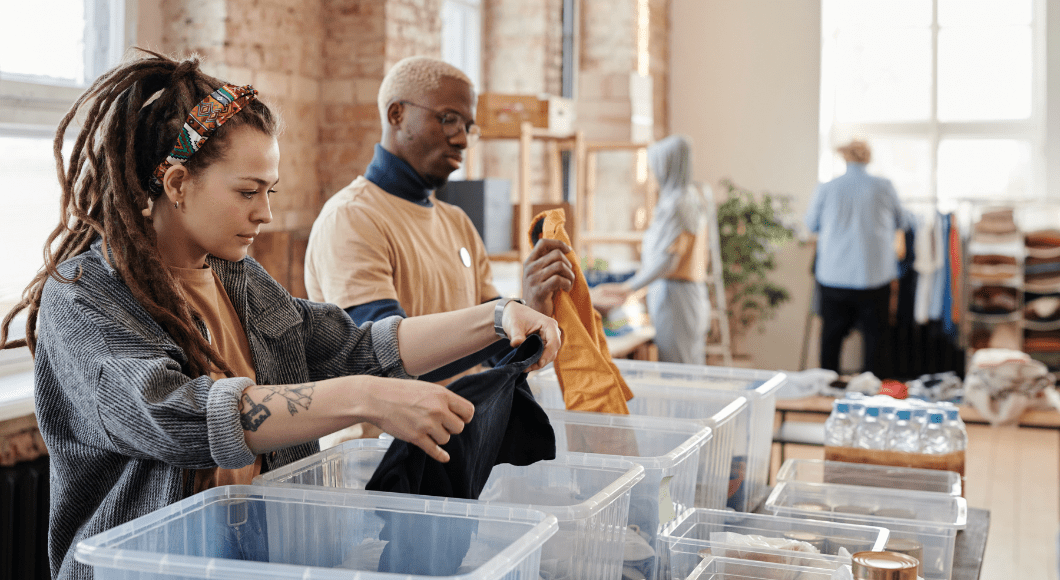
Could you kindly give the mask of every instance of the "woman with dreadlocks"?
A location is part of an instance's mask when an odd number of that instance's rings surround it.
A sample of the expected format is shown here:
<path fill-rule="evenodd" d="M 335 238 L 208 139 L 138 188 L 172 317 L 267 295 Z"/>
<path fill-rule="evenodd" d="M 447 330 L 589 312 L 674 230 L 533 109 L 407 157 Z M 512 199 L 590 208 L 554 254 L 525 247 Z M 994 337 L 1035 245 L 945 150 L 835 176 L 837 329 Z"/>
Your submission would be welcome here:
<path fill-rule="evenodd" d="M 216 485 L 249 482 L 255 475 L 316 452 L 317 438 L 358 422 L 369 422 L 444 462 L 449 457 L 441 447 L 473 417 L 472 403 L 439 386 L 412 378 L 484 348 L 497 339 L 496 315 L 514 347 L 533 332 L 541 334 L 546 350 L 533 369 L 552 361 L 560 345 L 556 322 L 515 301 L 498 307 L 493 303 L 438 315 L 376 321 L 357 327 L 339 307 L 293 298 L 246 252 L 263 225 L 271 222 L 270 197 L 279 180 L 278 120 L 251 87 L 227 85 L 201 72 L 195 59 L 176 62 L 154 52 L 104 73 L 77 101 L 58 127 L 54 148 L 62 191 L 62 218 L 45 245 L 44 266 L 0 327 L 0 346 L 29 346 L 35 365 L 35 404 L 40 428 L 51 455 L 50 561 L 54 578 L 90 578 L 92 569 L 75 561 L 72 549 L 80 540 Z M 63 136 L 75 116 L 83 123 L 67 164 L 62 157 Z M 15 314 L 26 310 L 26 340 L 8 342 L 8 328 Z"/>

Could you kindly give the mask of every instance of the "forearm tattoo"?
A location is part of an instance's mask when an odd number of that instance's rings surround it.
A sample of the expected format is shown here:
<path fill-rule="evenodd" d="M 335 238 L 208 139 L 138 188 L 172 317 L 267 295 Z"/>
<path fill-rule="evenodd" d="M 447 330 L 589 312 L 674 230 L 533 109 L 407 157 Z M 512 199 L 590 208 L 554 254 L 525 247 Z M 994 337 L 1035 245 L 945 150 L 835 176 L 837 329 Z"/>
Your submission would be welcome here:
<path fill-rule="evenodd" d="M 271 414 L 270 410 L 264 404 L 278 396 L 286 400 L 288 412 L 293 416 L 297 414 L 300 409 L 307 411 L 310 407 L 315 386 L 315 382 L 292 386 L 259 385 L 253 390 L 268 392 L 259 403 L 254 401 L 248 394 L 244 393 L 241 398 L 240 409 L 240 418 L 243 429 L 249 431 L 256 431 Z"/>
<path fill-rule="evenodd" d="M 241 398 L 240 420 L 243 430 L 255 432 L 261 425 L 271 414 L 268 408 L 261 404 L 254 402 L 248 394 L 244 393 Z"/>
<path fill-rule="evenodd" d="M 308 410 L 312 401 L 312 397 L 315 386 L 315 382 L 292 386 L 284 386 L 262 385 L 258 388 L 270 392 L 264 397 L 263 402 L 268 402 L 275 396 L 279 396 L 285 399 L 287 403 L 287 409 L 292 416 L 296 414 L 299 409 Z"/>

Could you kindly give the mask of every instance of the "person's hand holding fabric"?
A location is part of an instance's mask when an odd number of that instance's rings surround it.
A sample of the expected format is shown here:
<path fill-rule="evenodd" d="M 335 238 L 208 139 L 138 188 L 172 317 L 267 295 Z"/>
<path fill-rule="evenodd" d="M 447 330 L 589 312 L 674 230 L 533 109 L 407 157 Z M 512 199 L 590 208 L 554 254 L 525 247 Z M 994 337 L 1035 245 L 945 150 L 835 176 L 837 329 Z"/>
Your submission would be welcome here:
<path fill-rule="evenodd" d="M 544 344 L 544 349 L 539 359 L 526 370 L 530 371 L 540 369 L 554 360 L 561 347 L 561 334 L 558 323 L 552 318 L 516 301 L 510 301 L 504 308 L 502 316 L 502 325 L 506 333 L 510 338 L 510 346 L 515 347 L 521 346 L 529 335 L 536 334 L 541 338 Z"/>
<path fill-rule="evenodd" d="M 475 409 L 472 403 L 442 386 L 422 381 L 371 377 L 363 377 L 374 381 L 365 410 L 366 420 L 398 439 L 412 443 L 439 462 L 446 463 L 450 458 L 448 453 L 440 447 L 448 443 L 452 434 L 459 434 L 474 415 Z"/>
<path fill-rule="evenodd" d="M 553 316 L 553 300 L 556 291 L 569 291 L 576 280 L 572 265 L 566 254 L 573 254 L 568 245 L 559 240 L 543 238 L 537 242 L 524 263 L 524 272 L 522 286 L 522 295 L 531 308 L 548 316 Z"/>

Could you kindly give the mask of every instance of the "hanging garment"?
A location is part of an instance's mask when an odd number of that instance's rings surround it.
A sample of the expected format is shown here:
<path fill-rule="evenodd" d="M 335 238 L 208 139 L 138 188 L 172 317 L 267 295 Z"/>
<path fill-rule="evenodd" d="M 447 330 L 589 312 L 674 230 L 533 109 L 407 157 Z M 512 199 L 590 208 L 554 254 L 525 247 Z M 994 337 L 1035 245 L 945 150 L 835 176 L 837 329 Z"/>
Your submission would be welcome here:
<path fill-rule="evenodd" d="M 463 377 L 447 387 L 476 406 L 474 416 L 461 433 L 453 435 L 448 443 L 442 446 L 450 455 L 450 462 L 442 464 L 414 445 L 397 439 L 393 443 L 364 489 L 371 490 L 470 499 L 477 499 L 496 464 L 507 463 L 520 466 L 556 458 L 555 434 L 546 414 L 533 397 L 526 382 L 526 370 L 540 358 L 544 348 L 542 339 L 532 334 L 494 369 Z M 476 521 L 463 518 L 425 518 L 420 514 L 402 514 L 387 512 L 383 518 L 385 522 L 380 538 L 389 541 L 380 558 L 379 571 L 405 574 L 443 576 L 455 574 L 468 551 Z M 425 542 L 423 538 L 433 538 L 434 542 Z"/>
<path fill-rule="evenodd" d="M 929 320 L 934 286 L 937 272 L 942 264 L 941 240 L 938 214 L 934 212 L 929 216 L 919 215 L 914 245 L 915 257 L 914 268 L 918 274 L 918 281 L 916 289 L 914 311 L 914 319 L 919 324 L 926 324 Z"/>
<path fill-rule="evenodd" d="M 563 394 L 566 408 L 572 410 L 629 414 L 626 403 L 633 395 L 611 358 L 600 315 L 592 306 L 588 287 L 580 268 L 577 255 L 572 251 L 566 255 L 574 270 L 575 282 L 569 292 L 555 292 L 553 314 L 562 332 L 563 344 L 554 362 L 556 372 Z M 532 246 L 539 238 L 556 239 L 570 245 L 570 241 L 564 229 L 565 213 L 561 208 L 543 212 L 534 217 L 529 234 Z"/>

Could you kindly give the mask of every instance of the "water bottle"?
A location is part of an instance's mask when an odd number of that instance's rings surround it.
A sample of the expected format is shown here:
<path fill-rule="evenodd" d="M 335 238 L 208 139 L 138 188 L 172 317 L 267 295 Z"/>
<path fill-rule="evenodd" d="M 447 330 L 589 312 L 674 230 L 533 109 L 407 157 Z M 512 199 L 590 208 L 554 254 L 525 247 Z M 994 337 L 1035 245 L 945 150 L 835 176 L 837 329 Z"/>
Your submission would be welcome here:
<path fill-rule="evenodd" d="M 864 415 L 866 406 L 864 403 L 855 401 L 850 401 L 849 404 L 850 413 L 853 417 L 855 419 L 855 423 L 859 422 Z"/>
<path fill-rule="evenodd" d="M 836 401 L 833 404 L 833 409 L 832 413 L 825 422 L 825 439 L 824 444 L 827 446 L 850 447 L 852 443 L 855 422 L 854 418 L 850 414 L 849 404 L 844 402 Z"/>
<path fill-rule="evenodd" d="M 919 452 L 920 448 L 920 435 L 918 427 L 911 419 L 911 410 L 907 409 L 902 409 L 897 411 L 896 418 L 891 424 L 888 433 L 887 449 L 889 450 L 913 453 Z"/>
<path fill-rule="evenodd" d="M 949 435 L 943 425 L 944 415 L 942 412 L 933 411 L 928 414 L 928 421 L 922 429 L 920 434 L 921 444 L 921 452 L 927 454 L 939 455 L 948 453 L 953 450 L 949 439 Z"/>
<path fill-rule="evenodd" d="M 917 426 L 917 428 L 922 430 L 927 423 L 927 416 L 928 412 L 926 408 L 917 406 L 912 409 L 912 420 Z"/>
<path fill-rule="evenodd" d="M 875 406 L 867 406 L 865 409 L 865 415 L 858 424 L 855 432 L 854 443 L 854 447 L 866 449 L 879 450 L 885 449 L 886 445 L 886 426 L 879 419 L 880 408 Z"/>
<path fill-rule="evenodd" d="M 892 422 L 896 420 L 896 407 L 892 404 L 886 404 L 881 406 L 880 421 L 889 427 Z"/>
<path fill-rule="evenodd" d="M 950 440 L 952 451 L 962 451 L 966 449 L 967 441 L 967 433 L 965 425 L 959 414 L 958 408 L 946 408 L 945 412 L 946 414 L 944 425 Z"/>

